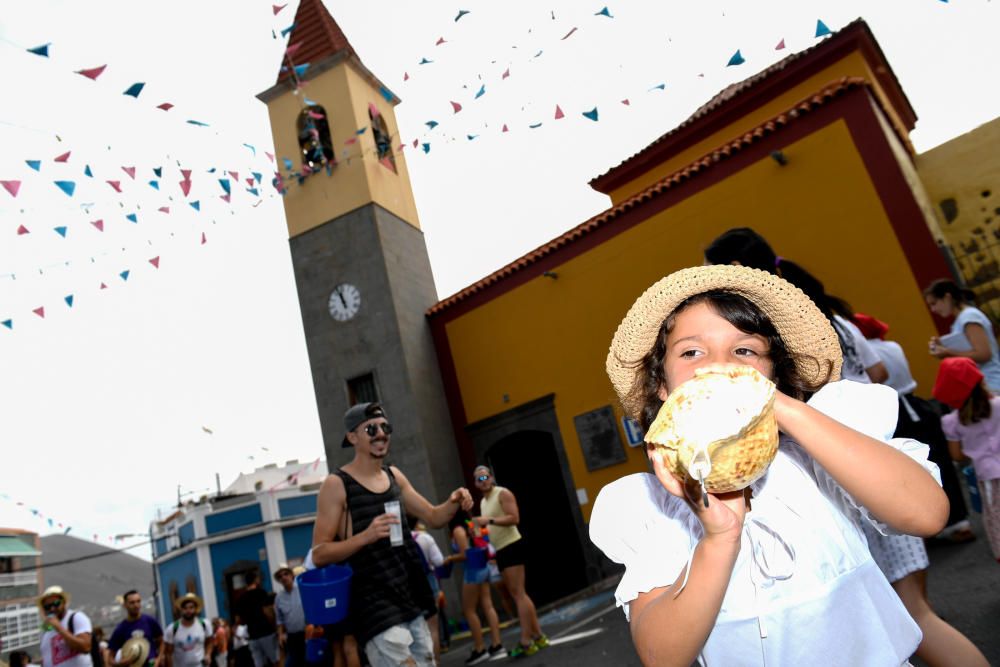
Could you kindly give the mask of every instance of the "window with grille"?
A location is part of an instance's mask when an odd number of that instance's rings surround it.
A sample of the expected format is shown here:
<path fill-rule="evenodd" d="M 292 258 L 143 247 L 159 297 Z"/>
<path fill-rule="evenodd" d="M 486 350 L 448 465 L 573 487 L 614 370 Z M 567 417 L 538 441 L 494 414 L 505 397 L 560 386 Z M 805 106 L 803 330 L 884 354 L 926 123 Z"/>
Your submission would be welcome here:
<path fill-rule="evenodd" d="M 351 379 L 347 380 L 348 390 L 348 396 L 350 405 L 368 402 L 378 402 L 378 395 L 373 373 L 368 373 Z"/>
<path fill-rule="evenodd" d="M 301 150 L 303 167 L 308 167 L 310 171 L 316 171 L 324 166 L 335 164 L 335 156 L 325 109 L 318 105 L 310 105 L 302 109 L 297 120 L 298 139 Z"/>
<path fill-rule="evenodd" d="M 387 125 L 382 115 L 374 112 L 371 106 L 369 108 L 369 116 L 376 148 L 376 155 L 381 164 L 396 173 L 396 167 L 394 155 L 392 149 L 392 138 L 388 130 Z"/>

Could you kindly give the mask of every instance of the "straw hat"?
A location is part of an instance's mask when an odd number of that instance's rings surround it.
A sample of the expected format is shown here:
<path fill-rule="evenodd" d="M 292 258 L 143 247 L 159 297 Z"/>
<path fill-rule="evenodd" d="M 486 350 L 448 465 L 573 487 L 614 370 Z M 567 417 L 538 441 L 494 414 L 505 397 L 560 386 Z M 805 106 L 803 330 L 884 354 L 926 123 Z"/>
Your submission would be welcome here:
<path fill-rule="evenodd" d="M 57 585 L 47 587 L 42 595 L 37 598 L 37 604 L 44 614 L 44 609 L 42 604 L 45 599 L 57 596 L 62 598 L 65 607 L 68 608 L 70 604 L 70 596 L 68 592 L 64 591 L 62 587 Z"/>
<path fill-rule="evenodd" d="M 285 561 L 278 564 L 276 571 L 274 571 L 273 576 L 276 580 L 281 573 L 286 571 L 294 573 L 289 565 Z"/>
<path fill-rule="evenodd" d="M 628 415 L 637 418 L 643 406 L 629 397 L 641 360 L 653 347 L 663 321 L 687 298 L 710 290 L 720 290 L 741 295 L 756 305 L 771 321 L 789 351 L 794 356 L 798 373 L 807 383 L 817 385 L 840 378 L 842 355 L 837 335 L 829 321 L 809 298 L 798 288 L 779 277 L 764 271 L 736 265 L 712 265 L 680 270 L 656 282 L 636 300 L 615 332 L 606 362 L 607 373 Z"/>
<path fill-rule="evenodd" d="M 203 603 L 200 597 L 193 593 L 190 592 L 177 599 L 175 605 L 179 611 L 185 603 L 190 601 L 195 603 L 196 607 L 196 614 L 200 613 L 203 608 Z"/>
<path fill-rule="evenodd" d="M 149 657 L 150 649 L 150 645 L 147 639 L 140 637 L 132 637 L 125 642 L 122 647 L 120 661 L 130 667 L 140 667 L 146 663 Z"/>

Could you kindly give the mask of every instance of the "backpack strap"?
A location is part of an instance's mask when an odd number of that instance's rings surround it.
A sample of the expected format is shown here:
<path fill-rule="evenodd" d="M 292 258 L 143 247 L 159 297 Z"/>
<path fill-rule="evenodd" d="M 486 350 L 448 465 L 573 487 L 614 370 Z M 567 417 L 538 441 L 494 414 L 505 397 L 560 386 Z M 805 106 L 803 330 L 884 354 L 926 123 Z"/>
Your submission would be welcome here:
<path fill-rule="evenodd" d="M 76 612 L 70 614 L 67 624 L 69 633 L 72 635 L 75 635 L 74 628 L 74 619 Z"/>

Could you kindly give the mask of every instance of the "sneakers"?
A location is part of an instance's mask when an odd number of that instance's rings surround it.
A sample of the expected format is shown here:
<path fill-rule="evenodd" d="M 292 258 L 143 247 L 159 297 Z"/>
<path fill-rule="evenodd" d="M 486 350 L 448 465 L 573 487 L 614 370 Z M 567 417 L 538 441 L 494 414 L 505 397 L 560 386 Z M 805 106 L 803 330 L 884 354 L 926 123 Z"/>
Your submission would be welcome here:
<path fill-rule="evenodd" d="M 509 657 L 514 658 L 521 658 L 533 655 L 539 651 L 538 645 L 533 642 L 527 646 L 517 643 L 514 648 L 508 652 Z"/>
<path fill-rule="evenodd" d="M 533 639 L 533 645 L 540 649 L 546 648 L 551 644 L 547 636 L 543 634 Z"/>
<path fill-rule="evenodd" d="M 465 665 L 476 665 L 488 660 L 490 656 L 485 648 L 476 652 L 475 648 L 471 653 L 469 658 L 465 661 Z"/>
<path fill-rule="evenodd" d="M 494 660 L 508 657 L 508 653 L 505 648 L 501 645 L 491 646 L 488 650 L 490 660 Z"/>

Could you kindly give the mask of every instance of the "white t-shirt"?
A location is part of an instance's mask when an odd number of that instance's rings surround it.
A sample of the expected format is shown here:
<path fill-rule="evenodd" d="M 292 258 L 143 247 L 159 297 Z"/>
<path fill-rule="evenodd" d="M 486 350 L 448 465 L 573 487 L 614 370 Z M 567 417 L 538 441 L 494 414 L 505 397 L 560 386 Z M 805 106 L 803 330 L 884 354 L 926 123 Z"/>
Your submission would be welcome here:
<path fill-rule="evenodd" d="M 233 645 L 234 651 L 249 645 L 248 627 L 244 624 L 236 626 L 233 635 Z"/>
<path fill-rule="evenodd" d="M 183 621 L 170 623 L 164 634 L 164 644 L 173 645 L 173 662 L 179 667 L 200 667 L 205 657 L 205 644 L 206 638 L 211 638 L 211 629 L 206 627 L 208 622 L 196 616 L 191 626 L 185 626 Z"/>
<path fill-rule="evenodd" d="M 906 663 L 921 640 L 921 632 L 872 559 L 860 523 L 867 522 L 883 533 L 892 532 L 863 508 L 795 442 L 783 435 L 777 456 L 764 477 L 753 484 L 752 511 L 747 512 L 742 533 L 742 545 L 718 616 L 698 659 L 701 664 L 735 667 L 823 664 L 832 667 L 897 667 Z M 674 584 L 703 534 L 703 527 L 685 502 L 667 492 L 653 474 L 641 473 L 627 476 L 604 487 L 596 498 L 590 522 L 590 539 L 613 561 L 624 564 L 627 569 L 616 591 L 616 601 L 628 613 L 628 604 L 644 592 Z M 812 407 L 863 433 L 886 442 L 923 464 L 930 474 L 937 475 L 937 467 L 926 461 L 928 447 L 913 440 L 891 439 L 897 416 L 897 393 L 883 385 L 836 382 L 825 386 L 808 401 Z"/>
<path fill-rule="evenodd" d="M 440 567 L 443 563 L 444 559 L 439 547 L 433 537 L 426 532 L 418 531 L 412 531 L 412 536 L 422 551 L 426 560 L 431 568 Z"/>
<path fill-rule="evenodd" d="M 966 326 L 970 324 L 978 324 L 985 330 L 990 349 L 991 355 L 989 360 L 981 364 L 977 362 L 980 371 L 984 374 L 987 386 L 994 390 L 1000 390 L 1000 350 L 996 339 L 994 335 L 991 321 L 982 311 L 972 306 L 967 306 L 961 309 L 952 325 L 951 332 L 953 334 L 961 332 L 964 336 Z"/>
<path fill-rule="evenodd" d="M 886 341 L 878 339 L 869 339 L 868 342 L 888 371 L 889 377 L 884 383 L 896 390 L 899 395 L 912 393 L 916 388 L 917 383 L 912 376 L 906 357 L 900 345 L 893 341 Z"/>
<path fill-rule="evenodd" d="M 838 315 L 834 315 L 835 327 L 841 339 L 841 345 L 843 353 L 843 362 L 841 374 L 841 379 L 850 380 L 863 383 L 871 383 L 871 381 L 865 370 L 880 362 L 880 359 L 869 343 L 855 324 Z"/>
<path fill-rule="evenodd" d="M 55 630 L 48 630 L 42 635 L 41 644 L 42 663 L 44 667 L 93 667 L 92 660 L 89 653 L 75 653 Z M 65 615 L 60 621 L 67 631 L 71 631 L 74 636 L 92 632 L 91 620 L 82 612 L 67 609 Z M 72 615 L 72 629 L 70 629 L 70 619 Z"/>

